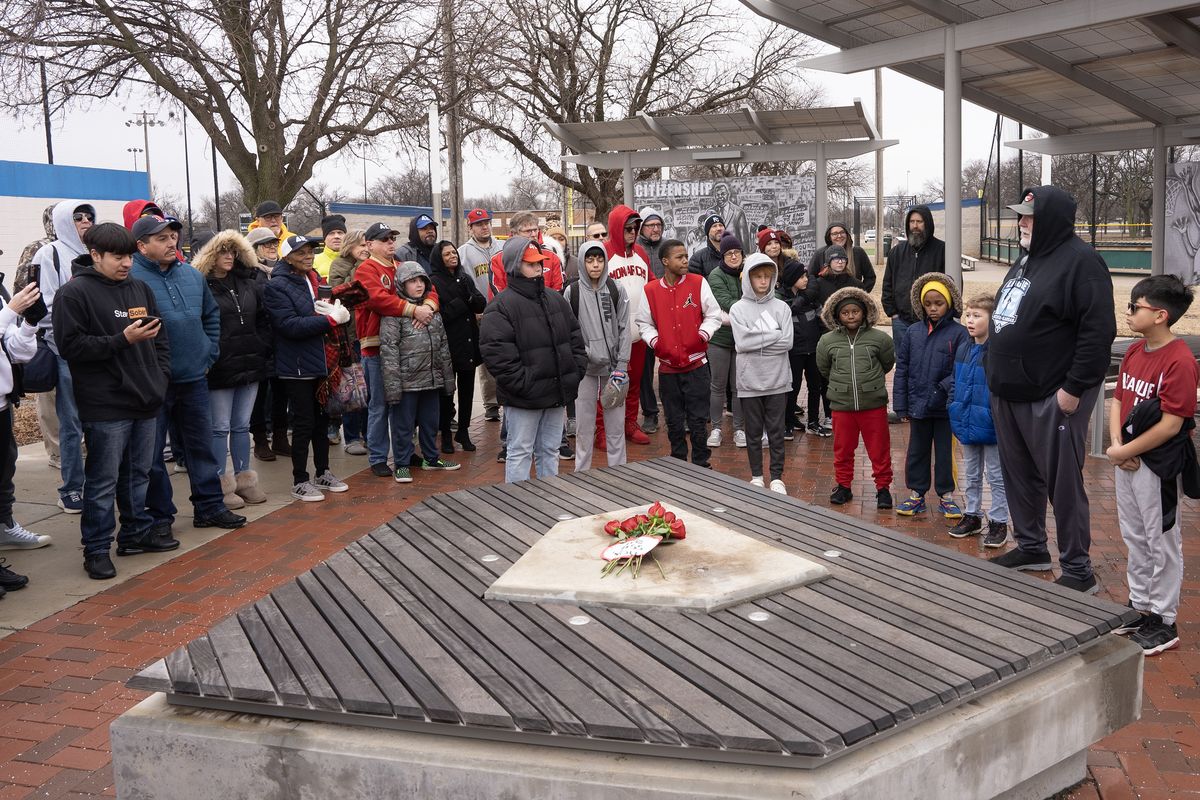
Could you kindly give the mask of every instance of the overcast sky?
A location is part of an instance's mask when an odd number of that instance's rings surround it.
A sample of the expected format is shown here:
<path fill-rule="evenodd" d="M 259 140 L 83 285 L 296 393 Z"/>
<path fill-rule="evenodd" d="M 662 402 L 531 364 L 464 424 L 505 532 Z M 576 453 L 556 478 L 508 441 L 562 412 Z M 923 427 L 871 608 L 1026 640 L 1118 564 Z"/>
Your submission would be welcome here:
<path fill-rule="evenodd" d="M 885 152 L 885 193 L 906 187 L 916 193 L 928 178 L 942 178 L 942 92 L 885 69 L 883 135 L 901 142 Z M 52 124 L 55 162 L 61 164 L 131 170 L 134 157 L 127 149 L 143 147 L 142 129 L 123 124 L 144 108 L 138 104 L 123 105 L 116 101 L 87 110 L 56 114 Z M 155 184 L 182 199 L 185 193 L 183 129 L 177 120 L 167 120 L 168 107 L 145 107 L 168 125 L 150 129 L 151 167 Z M 465 195 L 476 196 L 504 191 L 512 174 L 510 154 L 468 149 L 464 166 Z M 20 120 L 0 119 L 0 160 L 45 162 L 45 137 L 40 116 Z M 861 97 L 869 113 L 874 115 L 874 90 L 871 72 L 846 76 L 809 72 L 813 82 L 824 87 L 829 105 L 847 104 L 855 97 Z M 212 197 L 211 149 L 201 128 L 192 119 L 188 128 L 193 208 L 198 208 L 202 197 Z M 969 103 L 963 103 L 963 160 L 988 157 L 995 115 Z M 362 193 L 362 160 L 343 157 L 328 160 L 317 167 L 315 181 L 344 188 L 353 200 Z M 232 175 L 221 161 L 217 176 L 223 191 L 232 185 Z M 402 159 L 384 162 L 382 155 L 368 170 L 384 170 L 387 164 L 404 167 Z M 1009 125 L 1004 138 L 1015 138 L 1015 125 Z M 137 154 L 138 169 L 145 169 L 144 153 Z M 413 163 L 424 163 L 421 152 Z"/>

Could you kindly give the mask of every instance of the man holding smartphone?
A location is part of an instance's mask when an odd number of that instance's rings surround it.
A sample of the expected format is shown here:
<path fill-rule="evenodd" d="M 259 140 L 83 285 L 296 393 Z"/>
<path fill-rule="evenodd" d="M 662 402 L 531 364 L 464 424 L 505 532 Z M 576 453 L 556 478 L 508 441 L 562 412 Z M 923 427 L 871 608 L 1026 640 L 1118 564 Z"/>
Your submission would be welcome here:
<path fill-rule="evenodd" d="M 87 387 L 72 398 L 78 409 L 87 448 L 81 526 L 85 572 L 95 580 L 109 579 L 117 575 L 110 554 L 115 526 L 114 504 L 119 511 L 120 527 L 116 537 L 118 556 L 174 550 L 180 545 L 168 531 L 156 533 L 145 504 L 154 449 L 157 418 L 165 396 L 170 373 L 170 358 L 167 337 L 160 324 L 154 295 L 144 283 L 130 277 L 131 257 L 137 246 L 131 233 L 116 223 L 103 223 L 84 233 L 83 242 L 89 251 L 71 263 L 75 278 L 61 287 L 55 304 L 54 333 L 61 357 L 67 361 L 75 386 Z"/>

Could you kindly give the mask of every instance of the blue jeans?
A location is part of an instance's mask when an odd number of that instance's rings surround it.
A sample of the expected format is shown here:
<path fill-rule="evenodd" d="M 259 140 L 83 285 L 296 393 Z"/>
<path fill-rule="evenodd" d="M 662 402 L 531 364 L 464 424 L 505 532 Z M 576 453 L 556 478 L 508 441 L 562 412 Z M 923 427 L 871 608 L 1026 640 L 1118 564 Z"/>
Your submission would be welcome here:
<path fill-rule="evenodd" d="M 154 460 L 150 472 L 150 484 L 146 499 L 146 504 L 155 525 L 173 524 L 176 512 L 170 478 L 162 457 L 168 425 L 173 423 L 179 434 L 179 441 L 172 440 L 172 450 L 184 454 L 191 491 L 190 500 L 197 518 L 213 517 L 226 510 L 218 476 L 218 465 L 213 453 L 213 439 L 207 381 L 201 380 L 187 383 L 170 383 L 157 422 Z"/>
<path fill-rule="evenodd" d="M 505 483 L 512 483 L 529 479 L 531 463 L 535 466 L 537 479 L 558 475 L 558 451 L 562 439 L 565 419 L 563 406 L 544 409 L 526 409 L 507 406 L 505 410 L 505 420 L 508 428 L 507 451 L 505 466 Z"/>
<path fill-rule="evenodd" d="M 85 470 L 81 524 L 81 537 L 85 556 L 108 553 L 113 539 L 114 522 L 114 502 L 119 513 L 120 527 L 117 540 L 123 542 L 142 536 L 150 530 L 153 518 L 145 507 L 151 466 L 154 460 L 157 419 L 146 419 L 85 422 L 82 426 L 88 449 Z M 157 452 L 161 461 L 161 446 Z"/>
<path fill-rule="evenodd" d="M 963 513 L 982 516 L 982 487 L 985 472 L 991 492 L 991 504 L 987 516 L 991 522 L 1007 522 L 1009 516 L 1005 489 L 1000 460 L 998 445 L 975 445 L 961 444 L 964 462 L 963 477 L 966 505 Z"/>
<path fill-rule="evenodd" d="M 367 412 L 361 410 L 344 414 L 342 418 L 343 432 L 343 436 L 345 444 L 349 444 L 353 442 L 360 441 L 364 438 L 364 430 Z"/>
<path fill-rule="evenodd" d="M 227 456 L 232 455 L 234 475 L 250 469 L 250 458 L 251 444 L 249 432 L 250 421 L 258 389 L 257 382 L 235 387 L 209 390 L 212 432 L 212 449 L 220 476 L 225 474 Z"/>
<path fill-rule="evenodd" d="M 902 319 L 892 317 L 891 321 L 892 335 L 896 349 L 898 349 L 900 340 L 905 334 L 908 329 L 912 324 L 906 322 Z"/>
<path fill-rule="evenodd" d="M 364 356 L 362 360 L 368 387 L 369 400 L 367 414 L 366 438 L 368 450 L 369 464 L 387 463 L 389 444 L 395 437 L 389 435 L 389 430 L 395 431 L 400 423 L 400 412 L 397 404 L 387 405 L 383 384 L 382 367 L 379 356 Z M 407 466 L 407 462 L 396 461 L 396 466 Z M 411 444 L 409 448 L 411 455 Z"/>
<path fill-rule="evenodd" d="M 423 457 L 430 462 L 436 461 L 440 458 L 436 438 L 439 426 L 440 412 L 439 389 L 402 393 L 400 401 L 389 406 L 389 414 L 395 413 L 397 420 L 391 427 L 392 447 L 396 466 L 408 466 L 413 450 L 412 438 L 415 425 L 419 430 L 419 441 Z"/>
<path fill-rule="evenodd" d="M 82 492 L 85 478 L 81 444 L 82 438 L 82 431 L 73 390 L 73 382 L 67 361 L 58 356 L 58 382 L 56 394 L 56 411 L 59 421 L 60 454 L 62 485 L 57 489 L 61 498 L 72 492 Z"/>

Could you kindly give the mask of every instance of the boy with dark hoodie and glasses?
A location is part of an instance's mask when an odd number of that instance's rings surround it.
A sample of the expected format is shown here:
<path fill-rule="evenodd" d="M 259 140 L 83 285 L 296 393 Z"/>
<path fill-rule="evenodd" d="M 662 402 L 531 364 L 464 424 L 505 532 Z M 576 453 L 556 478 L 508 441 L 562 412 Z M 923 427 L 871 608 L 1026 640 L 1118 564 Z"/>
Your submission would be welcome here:
<path fill-rule="evenodd" d="M 789 354 L 794 333 L 790 306 L 775 296 L 778 268 L 769 255 L 756 253 L 748 258 L 742 274 L 742 298 L 734 303 L 730 311 L 730 324 L 737 353 L 736 388 L 744 416 L 748 457 L 751 471 L 751 485 L 764 487 L 761 446 L 765 432 L 770 450 L 770 491 L 787 495 L 782 478 L 785 457 L 784 420 L 791 383 Z"/>

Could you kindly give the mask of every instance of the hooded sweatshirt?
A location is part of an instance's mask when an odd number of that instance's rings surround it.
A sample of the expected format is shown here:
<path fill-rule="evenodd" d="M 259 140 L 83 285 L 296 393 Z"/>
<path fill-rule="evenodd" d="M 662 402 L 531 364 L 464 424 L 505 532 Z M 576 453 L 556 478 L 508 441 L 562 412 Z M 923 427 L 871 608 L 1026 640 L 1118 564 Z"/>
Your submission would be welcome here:
<path fill-rule="evenodd" d="M 444 325 L 440 314 L 435 314 L 428 325 L 416 329 L 412 317 L 386 317 L 382 319 L 380 331 L 380 351 L 385 399 L 388 404 L 399 403 L 406 392 L 435 391 L 454 392 L 454 370 Z M 396 270 L 397 290 L 411 303 L 420 304 L 432 289 L 432 282 L 422 266 L 414 261 L 405 261 Z M 416 277 L 424 282 L 419 295 L 406 295 L 404 287 L 405 282 Z"/>
<path fill-rule="evenodd" d="M 1008 272 L 999 292 L 992 317 L 986 368 L 989 387 L 994 396 L 1010 401 L 1030 402 L 1044 398 L 1061 388 L 1076 398 L 1105 379 L 1116 329 L 1112 281 L 1105 261 L 1074 233 L 1075 203 L 1068 193 L 1051 185 L 1024 190 L 1033 195 L 1034 223 L 1029 249 Z"/>
<path fill-rule="evenodd" d="M 67 360 L 76 389 L 75 398 L 80 421 L 87 422 L 154 418 L 162 408 L 171 371 L 169 333 L 164 324 L 153 339 L 130 345 L 123 332 L 132 321 L 145 316 L 160 316 L 154 295 L 146 284 L 132 277 L 117 282 L 96 272 L 91 255 L 82 255 L 70 265 L 75 277 L 60 290 L 54 323 L 55 337 L 60 344 L 60 354 Z"/>
<path fill-rule="evenodd" d="M 934 237 L 934 223 L 930 209 L 923 204 L 910 209 L 905 218 L 905 234 L 907 238 L 913 215 L 918 215 L 924 220 L 926 241 L 919 250 L 912 248 L 906 238 L 894 245 L 887 257 L 882 285 L 882 303 L 885 314 L 890 317 L 899 316 L 901 320 L 910 325 L 920 320 L 919 309 L 912 308 L 909 301 L 912 283 L 919 276 L 929 272 L 945 272 L 945 247 L 943 241 Z"/>
<path fill-rule="evenodd" d="M 75 209 L 82 208 L 92 214 L 94 223 L 98 222 L 94 206 L 79 200 L 64 200 L 54 206 L 52 217 L 54 232 L 54 241 L 46 243 L 33 257 L 33 263 L 38 271 L 38 285 L 48 312 L 37 326 L 45 332 L 46 342 L 54 352 L 58 352 L 53 336 L 53 306 L 55 294 L 71 278 L 72 262 L 79 256 L 87 254 L 73 220 Z"/>
<path fill-rule="evenodd" d="M 157 209 L 158 205 L 152 201 L 139 199 L 140 200 L 132 200 L 126 203 L 123 208 L 123 222 L 124 226 L 127 230 L 131 230 L 134 224 L 145 212 L 146 206 L 152 206 Z"/>
<path fill-rule="evenodd" d="M 605 246 L 595 241 L 588 241 L 582 247 L 580 253 L 581 274 L 579 280 L 567 285 L 564 295 L 570 305 L 575 292 L 579 294 L 577 305 L 579 309 L 578 320 L 588 356 L 586 375 L 608 377 L 613 371 L 627 371 L 631 345 L 629 303 L 625 288 L 619 283 L 614 281 L 617 292 L 615 297 L 609 290 L 609 268 L 607 260 L 598 281 L 594 286 L 587 274 L 585 257 L 591 252 L 596 252 L 608 259 Z"/>
<path fill-rule="evenodd" d="M 397 261 L 401 263 L 411 261 L 418 263 L 428 275 L 431 270 L 431 264 L 432 244 L 426 245 L 420 240 L 420 232 L 417 226 L 418 216 L 410 220 L 408 240 L 405 244 L 397 248 L 395 256 Z"/>
<path fill-rule="evenodd" d="M 475 281 L 478 291 L 485 299 L 489 297 L 490 291 L 490 267 L 493 257 L 500 254 L 503 242 L 492 236 L 486 244 L 481 244 L 473 238 L 469 239 L 458 248 L 461 269 L 468 271 Z"/>
<path fill-rule="evenodd" d="M 633 319 L 634 309 L 633 298 L 642 299 L 645 286 L 653 277 L 650 267 L 650 257 L 638 242 L 626 246 L 624 239 L 624 228 L 632 219 L 641 220 L 636 211 L 626 205 L 618 205 L 610 211 L 608 219 L 608 237 L 603 243 L 608 256 L 608 273 L 625 291 L 626 297 L 632 299 L 628 304 L 629 327 L 633 341 L 640 341 L 640 331 Z"/>
<path fill-rule="evenodd" d="M 742 298 L 734 303 L 729 313 L 731 328 L 737 354 L 736 377 L 738 397 L 755 397 L 782 394 L 790 391 L 792 380 L 789 353 L 794 335 L 791 311 L 789 305 L 775 296 L 774 288 L 778 278 L 778 269 L 774 261 L 763 253 L 756 253 L 749 257 L 742 272 Z M 756 268 L 770 270 L 771 278 L 767 291 L 761 295 L 755 292 L 751 283 L 751 274 Z"/>
<path fill-rule="evenodd" d="M 654 279 L 662 278 L 664 274 L 664 268 L 659 253 L 660 247 L 665 238 L 661 237 L 656 241 L 652 241 L 640 233 L 636 241 L 647 253 L 649 260 L 649 265 Z M 652 216 L 657 218 L 660 222 L 664 222 L 662 214 L 652 207 L 644 207 L 639 214 L 644 223 Z"/>
<path fill-rule="evenodd" d="M 547 288 L 560 293 L 564 287 L 564 283 L 561 259 L 553 249 L 543 245 L 542 236 L 540 231 L 534 239 L 527 240 L 540 247 L 545 258 L 542 262 L 544 283 Z M 507 286 L 509 273 L 501 251 L 493 256 L 490 265 L 489 279 L 490 283 L 486 295 L 489 300 L 501 293 Z M 515 233 L 508 241 L 516 237 Z"/>
<path fill-rule="evenodd" d="M 53 211 L 56 206 L 52 204 L 43 210 L 42 219 L 45 236 L 35 240 L 26 245 L 17 261 L 17 270 L 14 277 L 14 293 L 19 292 L 30 281 L 30 269 L 35 255 L 42 247 L 55 239 L 55 233 L 53 219 Z"/>
<path fill-rule="evenodd" d="M 131 276 L 146 283 L 154 293 L 163 327 L 170 336 L 171 381 L 177 383 L 185 383 L 203 380 L 219 356 L 221 327 L 220 310 L 203 276 L 190 265 L 176 259 L 164 272 L 157 263 L 138 253 L 133 256 Z"/>

